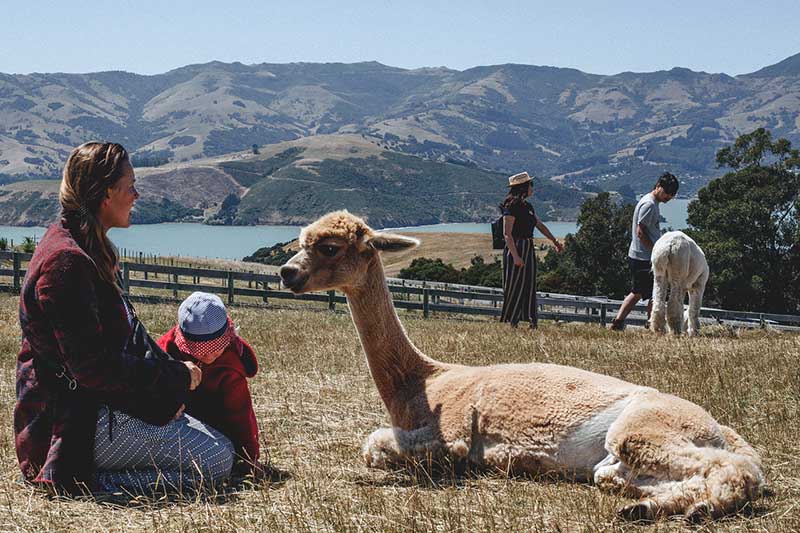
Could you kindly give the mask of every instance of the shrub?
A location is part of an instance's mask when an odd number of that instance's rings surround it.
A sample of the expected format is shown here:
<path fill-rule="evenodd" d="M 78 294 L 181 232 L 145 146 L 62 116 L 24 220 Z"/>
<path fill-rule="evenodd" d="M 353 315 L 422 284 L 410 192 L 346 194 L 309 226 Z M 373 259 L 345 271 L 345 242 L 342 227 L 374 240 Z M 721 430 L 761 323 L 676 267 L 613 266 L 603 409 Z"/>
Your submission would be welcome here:
<path fill-rule="evenodd" d="M 432 259 L 421 257 L 413 260 L 410 266 L 401 270 L 398 276 L 402 279 L 407 279 L 442 282 L 449 283 L 460 283 L 460 273 L 450 264 L 445 264 L 440 258 Z"/>
<path fill-rule="evenodd" d="M 22 252 L 27 253 L 34 253 L 36 245 L 36 241 L 34 237 L 24 237 L 22 244 L 20 246 Z"/>
<path fill-rule="evenodd" d="M 260 248 L 251 255 L 243 258 L 242 260 L 246 262 L 251 262 L 269 265 L 280 266 L 286 263 L 294 254 L 294 252 L 285 250 L 284 247 L 290 243 L 288 242 L 281 242 L 269 247 L 264 247 Z"/>
<path fill-rule="evenodd" d="M 439 258 L 434 259 L 422 257 L 413 260 L 410 266 L 400 271 L 399 275 L 400 279 L 408 279 L 493 287 L 502 287 L 502 262 L 497 258 L 491 263 L 486 263 L 481 255 L 472 258 L 470 267 L 458 270 L 451 264 L 446 264 Z"/>

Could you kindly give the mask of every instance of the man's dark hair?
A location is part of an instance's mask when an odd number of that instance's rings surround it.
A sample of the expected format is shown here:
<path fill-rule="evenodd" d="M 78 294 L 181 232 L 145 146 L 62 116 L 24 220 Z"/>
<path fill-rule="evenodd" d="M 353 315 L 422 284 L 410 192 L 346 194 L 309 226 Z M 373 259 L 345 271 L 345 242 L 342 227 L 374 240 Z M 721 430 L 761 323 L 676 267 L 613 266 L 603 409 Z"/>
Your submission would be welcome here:
<path fill-rule="evenodd" d="M 677 178 L 673 174 L 666 172 L 660 176 L 654 186 L 654 188 L 661 186 L 666 193 L 674 196 L 677 192 L 679 188 L 679 183 Z"/>

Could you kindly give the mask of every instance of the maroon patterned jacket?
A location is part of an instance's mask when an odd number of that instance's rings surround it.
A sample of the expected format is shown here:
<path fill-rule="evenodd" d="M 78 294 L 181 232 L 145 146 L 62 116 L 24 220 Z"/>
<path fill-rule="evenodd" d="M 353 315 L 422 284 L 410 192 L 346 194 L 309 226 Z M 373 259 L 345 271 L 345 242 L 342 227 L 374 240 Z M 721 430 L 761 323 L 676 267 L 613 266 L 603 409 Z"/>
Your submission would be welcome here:
<path fill-rule="evenodd" d="M 27 271 L 21 294 L 19 315 L 23 339 L 17 362 L 16 403 L 14 411 L 15 444 L 20 467 L 27 480 L 74 493 L 93 486 L 94 444 L 98 407 L 105 404 L 153 424 L 163 424 L 169 421 L 186 398 L 190 381 L 188 369 L 180 362 L 138 357 L 124 352 L 131 328 L 123 302 L 116 288 L 100 278 L 92 260 L 80 247 L 63 221 L 50 226 L 37 247 Z M 69 384 L 74 379 L 74 390 Z"/>

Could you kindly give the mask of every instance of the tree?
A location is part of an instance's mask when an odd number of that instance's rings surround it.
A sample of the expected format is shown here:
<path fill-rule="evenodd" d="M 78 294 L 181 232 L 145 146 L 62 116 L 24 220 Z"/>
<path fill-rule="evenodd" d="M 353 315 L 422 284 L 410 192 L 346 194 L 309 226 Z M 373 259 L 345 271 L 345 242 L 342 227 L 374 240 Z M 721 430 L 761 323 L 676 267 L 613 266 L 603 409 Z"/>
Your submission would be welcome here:
<path fill-rule="evenodd" d="M 23 253 L 34 253 L 36 245 L 36 241 L 34 237 L 26 236 L 28 237 L 24 237 L 23 241 L 20 247 Z"/>
<path fill-rule="evenodd" d="M 628 244 L 630 240 L 630 226 L 634 207 L 628 204 L 620 206 L 613 202 L 609 193 L 605 192 L 583 202 L 577 222 L 579 227 L 575 235 L 568 235 L 564 242 L 564 249 L 561 254 L 549 253 L 542 262 L 539 275 L 538 290 L 584 295 L 604 295 L 617 298 L 623 297 L 629 290 L 629 279 L 627 261 Z"/>
<path fill-rule="evenodd" d="M 398 277 L 402 279 L 407 279 L 433 281 L 449 283 L 459 283 L 459 271 L 455 269 L 452 264 L 445 264 L 441 258 L 432 259 L 421 257 L 413 260 L 410 266 L 401 270 Z"/>
<path fill-rule="evenodd" d="M 402 269 L 399 274 L 399 278 L 462 284 L 489 287 L 502 287 L 502 262 L 497 257 L 492 263 L 486 263 L 482 256 L 476 256 L 471 259 L 469 268 L 456 269 L 452 264 L 443 262 L 441 258 L 432 259 L 423 257 L 414 259 L 409 267 Z"/>
<path fill-rule="evenodd" d="M 280 266 L 284 264 L 293 257 L 295 251 L 286 248 L 290 244 L 290 240 L 286 242 L 280 242 L 268 247 L 263 247 L 258 249 L 251 255 L 244 257 L 241 261 L 248 262 L 260 263 L 269 265 Z"/>
<path fill-rule="evenodd" d="M 491 263 L 486 263 L 482 256 L 476 256 L 471 259 L 471 263 L 469 268 L 461 270 L 460 281 L 461 284 L 482 286 L 487 287 L 502 287 L 502 263 L 498 257 Z"/>
<path fill-rule="evenodd" d="M 0 251 L 4 251 L 8 249 L 8 241 L 5 237 L 1 237 L 3 238 L 0 238 Z"/>
<path fill-rule="evenodd" d="M 726 166 L 734 169 L 762 167 L 762 163 L 765 157 L 774 160 L 768 168 L 787 170 L 800 167 L 800 154 L 797 149 L 792 149 L 789 141 L 782 138 L 773 143 L 771 133 L 764 128 L 759 128 L 748 134 L 744 134 L 737 138 L 733 146 L 723 148 L 717 152 L 716 159 L 718 167 Z"/>
<path fill-rule="evenodd" d="M 800 157 L 789 141 L 782 139 L 773 142 L 769 131 L 760 128 L 751 133 L 740 136 L 731 147 L 722 148 L 717 155 L 718 165 L 735 169 L 714 181 L 698 192 L 698 199 L 688 206 L 688 222 L 692 228 L 691 234 L 705 252 L 711 272 L 706 299 L 723 308 L 781 313 L 800 313 Z"/>
<path fill-rule="evenodd" d="M 260 153 L 259 148 L 257 144 L 253 144 L 251 148 L 253 154 L 257 155 Z"/>

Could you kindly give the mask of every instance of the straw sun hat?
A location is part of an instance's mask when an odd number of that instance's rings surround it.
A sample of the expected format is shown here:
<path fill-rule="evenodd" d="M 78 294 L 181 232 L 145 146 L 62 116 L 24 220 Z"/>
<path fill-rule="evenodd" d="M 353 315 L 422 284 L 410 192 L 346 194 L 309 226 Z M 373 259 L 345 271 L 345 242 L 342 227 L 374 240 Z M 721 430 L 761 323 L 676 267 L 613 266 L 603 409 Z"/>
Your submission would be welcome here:
<path fill-rule="evenodd" d="M 532 181 L 532 177 L 526 172 L 520 172 L 520 173 L 513 175 L 508 178 L 509 186 L 510 187 L 523 184 Z"/>

